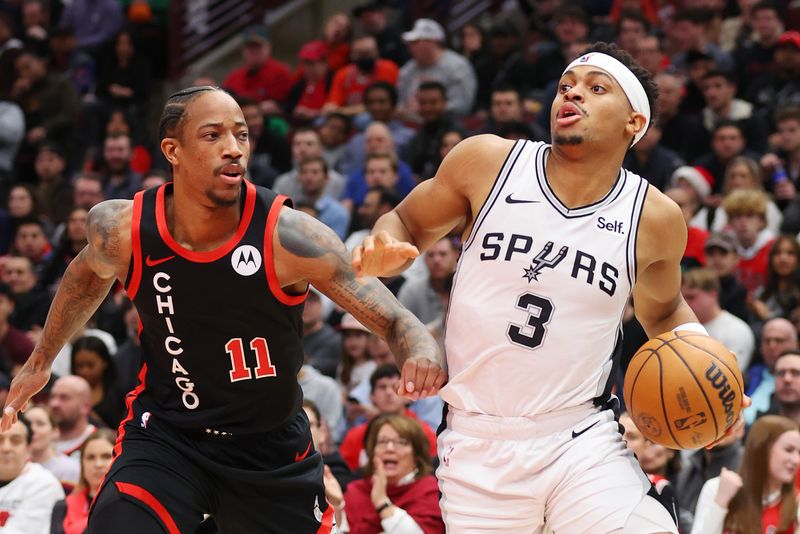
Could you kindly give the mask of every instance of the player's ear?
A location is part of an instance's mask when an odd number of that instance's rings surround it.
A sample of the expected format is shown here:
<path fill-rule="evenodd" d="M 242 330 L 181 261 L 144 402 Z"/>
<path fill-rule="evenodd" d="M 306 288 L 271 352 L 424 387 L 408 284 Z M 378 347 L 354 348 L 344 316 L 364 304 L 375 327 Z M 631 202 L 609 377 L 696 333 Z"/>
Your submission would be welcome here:
<path fill-rule="evenodd" d="M 639 112 L 632 112 L 626 125 L 626 129 L 628 133 L 634 136 L 640 131 L 647 126 L 647 119 L 645 115 Z"/>
<path fill-rule="evenodd" d="M 160 146 L 163 154 L 170 164 L 176 165 L 178 161 L 177 152 L 179 149 L 177 139 L 172 137 L 167 137 L 162 140 Z"/>

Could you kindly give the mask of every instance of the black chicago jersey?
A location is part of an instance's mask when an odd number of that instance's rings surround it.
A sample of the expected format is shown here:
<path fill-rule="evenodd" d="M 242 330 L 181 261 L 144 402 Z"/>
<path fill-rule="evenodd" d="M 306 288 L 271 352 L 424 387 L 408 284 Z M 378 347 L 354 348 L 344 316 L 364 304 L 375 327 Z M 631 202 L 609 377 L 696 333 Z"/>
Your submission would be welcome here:
<path fill-rule="evenodd" d="M 275 275 L 272 251 L 272 236 L 281 208 L 289 199 L 245 181 L 242 187 L 242 215 L 238 230 L 232 238 L 212 251 L 194 252 L 179 245 L 169 233 L 165 215 L 165 197 L 171 193 L 172 183 L 140 193 L 135 196 L 132 224 L 133 257 L 126 288 L 141 316 L 140 334 L 144 363 L 135 397 L 136 413 L 144 413 L 143 418 L 155 417 L 178 428 L 197 429 L 233 434 L 267 431 L 278 426 L 297 413 L 303 399 L 296 377 L 303 361 L 301 313 L 305 295 L 289 295 L 280 288 Z"/>

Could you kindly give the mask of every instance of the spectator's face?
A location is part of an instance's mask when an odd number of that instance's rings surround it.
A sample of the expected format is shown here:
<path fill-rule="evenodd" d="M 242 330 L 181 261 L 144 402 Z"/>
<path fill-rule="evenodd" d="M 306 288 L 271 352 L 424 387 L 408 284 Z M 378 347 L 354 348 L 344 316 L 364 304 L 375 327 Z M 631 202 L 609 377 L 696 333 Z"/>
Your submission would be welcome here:
<path fill-rule="evenodd" d="M 743 163 L 737 163 L 737 164 L 729 166 L 726 173 L 726 187 L 728 192 L 738 189 L 752 189 L 757 187 L 756 178 L 751 172 L 748 166 Z"/>
<path fill-rule="evenodd" d="M 774 366 L 779 355 L 783 352 L 792 349 L 797 349 L 797 334 L 792 324 L 788 321 L 784 319 L 774 319 L 766 322 L 762 330 L 760 345 L 760 351 L 765 363 L 771 371 L 774 371 Z"/>
<path fill-rule="evenodd" d="M 800 405 L 800 355 L 791 354 L 780 357 L 775 364 L 774 374 L 775 378 L 775 391 L 777 398 L 781 404 L 794 407 Z"/>
<path fill-rule="evenodd" d="M 745 147 L 745 142 L 741 132 L 737 127 L 725 127 L 717 129 L 712 139 L 712 149 L 716 156 L 723 162 L 728 161 L 743 151 Z"/>
<path fill-rule="evenodd" d="M 777 129 L 779 141 L 779 145 L 781 149 L 787 152 L 794 152 L 800 149 L 800 121 L 793 119 L 781 121 L 777 126 Z"/>
<path fill-rule="evenodd" d="M 14 303 L 10 297 L 4 294 L 0 294 L 0 325 L 6 325 L 8 318 L 14 309 Z"/>
<path fill-rule="evenodd" d="M 714 313 L 718 308 L 718 291 L 707 291 L 700 288 L 689 287 L 687 284 L 682 284 L 681 292 L 684 298 L 687 303 L 697 316 L 701 323 L 713 319 Z"/>
<path fill-rule="evenodd" d="M 648 153 L 655 149 L 661 139 L 661 131 L 657 125 L 651 125 L 645 134 L 633 148 L 636 152 Z"/>
<path fill-rule="evenodd" d="M 303 71 L 303 75 L 306 80 L 310 82 L 315 82 L 323 78 L 327 71 L 328 65 L 325 59 L 319 60 L 301 60 L 301 63 Z"/>
<path fill-rule="evenodd" d="M 706 266 L 713 271 L 720 277 L 728 276 L 733 274 L 738 264 L 739 259 L 738 254 L 734 251 L 728 251 L 715 246 L 706 250 Z"/>
<path fill-rule="evenodd" d="M 318 449 L 321 444 L 320 441 L 320 421 L 318 421 L 315 413 L 311 409 L 304 407 L 303 409 L 309 420 L 309 424 L 315 449 Z"/>
<path fill-rule="evenodd" d="M 443 160 L 447 154 L 463 139 L 462 135 L 459 132 L 453 131 L 444 134 L 441 141 L 440 150 L 440 156 Z"/>
<path fill-rule="evenodd" d="M 346 39 L 350 29 L 350 21 L 346 14 L 339 13 L 330 17 L 325 24 L 323 32 L 326 40 L 333 43 L 343 41 Z"/>
<path fill-rule="evenodd" d="M 572 17 L 564 17 L 556 23 L 555 29 L 555 33 L 558 40 L 562 45 L 566 45 L 581 40 L 579 41 L 585 40 L 588 34 L 588 27 L 579 19 Z"/>
<path fill-rule="evenodd" d="M 48 150 L 42 150 L 37 155 L 35 161 L 35 171 L 39 178 L 45 181 L 50 181 L 60 176 L 64 172 L 65 166 L 65 160 L 58 155 Z"/>
<path fill-rule="evenodd" d="M 34 83 L 42 79 L 46 74 L 46 66 L 43 60 L 40 59 L 29 53 L 24 53 L 16 59 L 16 69 L 19 77 L 27 80 L 32 83 Z"/>
<path fill-rule="evenodd" d="M 697 25 L 689 21 L 681 20 L 672 23 L 668 30 L 668 37 L 674 47 L 681 51 L 687 51 L 693 46 L 698 33 Z"/>
<path fill-rule="evenodd" d="M 0 18 L 0 44 L 3 44 L 11 38 L 13 34 L 11 29 L 4 19 Z"/>
<path fill-rule="evenodd" d="M 653 36 L 645 36 L 638 40 L 638 44 L 634 56 L 638 63 L 652 74 L 656 74 L 662 70 L 662 53 L 660 44 L 658 38 Z"/>
<path fill-rule="evenodd" d="M 650 473 L 665 474 L 668 462 L 673 458 L 675 452 L 666 448 L 662 445 L 647 440 L 640 457 L 639 462 L 642 468 L 645 473 Z"/>
<path fill-rule="evenodd" d="M 448 275 L 454 273 L 458 259 L 458 253 L 446 237 L 435 243 L 425 254 L 425 262 L 430 274 L 431 279 L 438 280 L 444 279 Z"/>
<path fill-rule="evenodd" d="M 735 95 L 736 86 L 721 76 L 714 76 L 703 81 L 701 86 L 706 104 L 714 111 L 719 112 L 725 111 L 731 103 Z"/>
<path fill-rule="evenodd" d="M 491 99 L 491 116 L 496 122 L 501 123 L 522 120 L 522 116 L 523 112 L 521 102 L 518 94 L 512 91 L 507 92 L 493 92 Z"/>
<path fill-rule="evenodd" d="M 315 196 L 323 192 L 327 181 L 327 175 L 320 162 L 308 162 L 300 167 L 298 174 L 298 181 L 304 193 L 310 196 Z"/>
<path fill-rule="evenodd" d="M 322 146 L 318 135 L 316 132 L 306 131 L 297 134 L 293 137 L 292 144 L 292 155 L 295 162 L 298 162 L 306 157 L 322 155 Z"/>
<path fill-rule="evenodd" d="M 446 107 L 446 100 L 443 94 L 439 91 L 434 89 L 422 90 L 417 93 L 418 111 L 424 122 L 433 122 L 441 119 L 444 114 Z"/>
<path fill-rule="evenodd" d="M 633 54 L 638 50 L 639 44 L 646 34 L 644 25 L 639 21 L 631 19 L 622 19 L 618 37 L 618 43 L 623 49 Z"/>
<path fill-rule="evenodd" d="M 93 387 L 101 385 L 103 378 L 103 374 L 107 368 L 107 364 L 99 354 L 91 350 L 83 349 L 76 352 L 74 357 L 73 372 L 74 374 L 83 378 Z"/>
<path fill-rule="evenodd" d="M 303 324 L 306 328 L 315 326 L 321 322 L 323 318 L 323 307 L 320 299 L 317 295 L 313 297 L 309 296 L 306 301 L 303 309 L 302 316 Z"/>
<path fill-rule="evenodd" d="M 400 376 L 382 378 L 376 381 L 374 388 L 371 394 L 371 399 L 373 404 L 381 415 L 394 414 L 402 414 L 405 406 L 403 398 L 398 394 L 398 390 L 401 380 Z"/>
<path fill-rule="evenodd" d="M 80 394 L 71 384 L 58 381 L 56 381 L 51 390 L 49 401 L 49 406 L 57 426 L 61 427 L 70 428 L 76 425 L 80 421 L 87 418 L 88 413 L 86 409 L 85 403 Z"/>
<path fill-rule="evenodd" d="M 16 295 L 24 294 L 35 287 L 37 280 L 29 259 L 20 257 L 9 257 L 3 265 L 3 281 L 10 286 L 12 292 Z"/>
<path fill-rule="evenodd" d="M 378 433 L 376 438 L 373 462 L 381 462 L 386 474 L 387 482 L 392 485 L 396 484 L 404 477 L 413 472 L 416 467 L 415 463 L 413 446 L 409 440 L 400 436 L 398 432 L 388 423 L 382 426 Z"/>
<path fill-rule="evenodd" d="M 772 254 L 771 260 L 772 268 L 779 277 L 788 278 L 798 269 L 798 258 L 796 254 L 796 249 L 786 240 L 780 240 Z"/>
<path fill-rule="evenodd" d="M 659 90 L 658 102 L 659 114 L 664 116 L 671 117 L 676 116 L 683 97 L 682 93 L 683 89 L 678 79 L 673 76 L 664 75 L 658 77 L 657 82 Z"/>
<path fill-rule="evenodd" d="M 386 158 L 375 158 L 367 161 L 365 169 L 365 180 L 369 188 L 377 185 L 382 186 L 390 189 L 394 189 L 398 180 L 397 174 L 392 167 L 392 163 Z"/>
<path fill-rule="evenodd" d="M 264 116 L 260 109 L 257 105 L 246 105 L 241 108 L 248 128 L 251 145 L 251 149 L 255 148 L 252 144 L 258 141 L 258 138 L 262 135 L 264 127 Z"/>
<path fill-rule="evenodd" d="M 703 58 L 699 58 L 688 65 L 688 75 L 690 82 L 701 89 L 703 84 L 703 79 L 708 72 L 714 67 L 713 61 Z"/>
<path fill-rule="evenodd" d="M 322 126 L 319 131 L 320 138 L 323 145 L 330 148 L 334 148 L 338 147 L 347 141 L 347 125 L 341 118 L 335 117 L 329 117 Z"/>
<path fill-rule="evenodd" d="M 348 355 L 358 361 L 361 361 L 366 353 L 367 342 L 369 334 L 366 332 L 359 330 L 344 330 L 342 333 L 342 341 L 343 351 Z"/>
<path fill-rule="evenodd" d="M 491 35 L 489 42 L 492 54 L 500 58 L 504 57 L 515 50 L 518 45 L 518 39 L 516 35 L 499 34 Z"/>
<path fill-rule="evenodd" d="M 796 76 L 800 70 L 800 49 L 794 46 L 785 45 L 776 48 L 774 52 L 774 61 L 777 73 L 785 78 Z"/>
<path fill-rule="evenodd" d="M 8 207 L 10 215 L 15 218 L 24 217 L 31 214 L 33 210 L 33 199 L 29 191 L 24 187 L 13 187 L 9 194 L 8 203 Z"/>
<path fill-rule="evenodd" d="M 729 217 L 729 223 L 739 243 L 744 247 L 749 247 L 754 244 L 759 233 L 767 225 L 763 215 L 753 214 L 738 214 Z"/>
<path fill-rule="evenodd" d="M 368 343 L 368 353 L 372 359 L 376 362 L 377 366 L 388 364 L 396 364 L 396 359 L 389 346 L 386 340 L 377 336 L 370 336 Z"/>
<path fill-rule="evenodd" d="M 14 480 L 22 471 L 31 454 L 31 450 L 27 440 L 28 438 L 28 431 L 26 426 L 21 422 L 17 420 L 7 432 L 0 432 L 0 481 L 5 482 Z"/>
<path fill-rule="evenodd" d="M 483 37 L 479 29 L 475 26 L 471 24 L 468 24 L 462 28 L 462 48 L 465 53 L 470 53 L 479 50 L 482 46 Z"/>
<path fill-rule="evenodd" d="M 800 432 L 793 430 L 782 433 L 772 446 L 769 456 L 769 482 L 781 485 L 794 483 L 800 463 Z"/>
<path fill-rule="evenodd" d="M 242 56 L 246 67 L 250 70 L 256 70 L 261 68 L 265 61 L 269 58 L 271 49 L 270 44 L 265 42 L 256 40 L 245 43 L 242 49 Z"/>
<path fill-rule="evenodd" d="M 74 188 L 74 202 L 76 206 L 89 210 L 90 209 L 104 200 L 104 196 L 101 182 L 91 179 L 79 178 L 75 181 Z"/>
<path fill-rule="evenodd" d="M 26 29 L 35 26 L 47 27 L 47 23 L 42 5 L 38 2 L 24 2 L 22 5 L 22 10 L 23 24 Z"/>
<path fill-rule="evenodd" d="M 44 252 L 48 244 L 47 239 L 41 227 L 35 224 L 24 224 L 19 227 L 16 233 L 14 245 L 18 253 L 34 261 L 38 261 Z"/>
<path fill-rule="evenodd" d="M 135 50 L 130 34 L 126 33 L 121 33 L 117 38 L 115 45 L 115 49 L 118 59 L 123 60 L 128 60 L 133 57 Z"/>
<path fill-rule="evenodd" d="M 380 124 L 374 124 L 367 128 L 364 139 L 365 141 L 365 148 L 367 153 L 381 152 L 384 153 L 394 153 L 394 143 L 391 133 L 384 124 L 378 123 Z"/>
<path fill-rule="evenodd" d="M 770 41 L 777 37 L 779 32 L 781 29 L 781 21 L 777 14 L 771 9 L 761 9 L 752 14 L 751 21 L 753 28 L 760 38 L 766 41 Z"/>
<path fill-rule="evenodd" d="M 366 195 L 362 204 L 358 209 L 359 218 L 364 227 L 370 229 L 372 228 L 377 220 L 387 210 L 381 210 L 380 193 L 376 191 L 369 191 Z"/>
<path fill-rule="evenodd" d="M 694 190 L 681 187 L 675 187 L 666 191 L 666 195 L 681 208 L 684 219 L 687 223 L 691 220 L 698 208 L 698 203 L 691 194 Z"/>
<path fill-rule="evenodd" d="M 41 407 L 34 407 L 29 409 L 24 413 L 31 424 L 33 436 L 31 446 L 32 452 L 37 453 L 42 453 L 49 450 L 52 445 L 58 438 L 58 431 L 51 423 L 47 412 Z"/>
<path fill-rule="evenodd" d="M 353 61 L 361 59 L 377 59 L 379 56 L 379 50 L 375 39 L 371 37 L 363 37 L 354 41 L 352 46 L 351 57 Z"/>
<path fill-rule="evenodd" d="M 104 158 L 110 172 L 115 173 L 121 173 L 127 171 L 131 156 L 131 150 L 130 139 L 126 136 L 119 136 L 117 137 L 110 137 L 106 139 L 104 146 Z"/>
<path fill-rule="evenodd" d="M 105 439 L 93 439 L 86 444 L 81 460 L 82 469 L 85 480 L 88 486 L 92 492 L 96 492 L 100 485 L 113 460 L 113 445 Z"/>
<path fill-rule="evenodd" d="M 374 89 L 365 94 L 364 103 L 366 110 L 374 121 L 378 121 L 386 123 L 391 121 L 393 117 L 394 111 L 390 95 L 386 90 L 380 89 Z"/>
<path fill-rule="evenodd" d="M 374 34 L 380 33 L 386 26 L 387 20 L 386 15 L 383 10 L 371 10 L 366 11 L 361 15 L 360 20 L 362 26 L 367 33 Z"/>
<path fill-rule="evenodd" d="M 437 41 L 429 40 L 416 40 L 408 43 L 408 49 L 413 59 L 422 67 L 428 67 L 432 65 L 436 62 L 437 56 L 440 46 Z"/>

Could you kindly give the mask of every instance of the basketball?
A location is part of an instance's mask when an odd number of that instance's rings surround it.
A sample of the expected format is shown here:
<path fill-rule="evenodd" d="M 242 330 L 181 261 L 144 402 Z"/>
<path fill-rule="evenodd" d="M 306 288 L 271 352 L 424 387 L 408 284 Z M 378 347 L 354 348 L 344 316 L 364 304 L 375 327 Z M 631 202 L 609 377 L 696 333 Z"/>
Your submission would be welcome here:
<path fill-rule="evenodd" d="M 624 395 L 630 417 L 647 439 L 673 449 L 689 449 L 703 447 L 720 438 L 738 417 L 743 397 L 743 379 L 735 356 L 722 344 L 709 336 L 689 331 L 670 331 L 651 339 L 640 348 L 631 360 L 624 379 Z"/>

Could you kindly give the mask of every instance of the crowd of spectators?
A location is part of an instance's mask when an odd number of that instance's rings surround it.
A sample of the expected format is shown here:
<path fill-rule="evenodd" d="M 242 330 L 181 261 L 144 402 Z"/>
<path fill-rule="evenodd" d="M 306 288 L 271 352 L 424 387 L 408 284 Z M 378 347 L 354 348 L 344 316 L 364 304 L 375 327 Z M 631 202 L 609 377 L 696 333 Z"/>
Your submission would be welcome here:
<path fill-rule="evenodd" d="M 680 205 L 689 229 L 681 290 L 702 324 L 737 355 L 753 404 L 746 412 L 748 434 L 732 435 L 710 450 L 674 452 L 647 441 L 623 415 L 626 439 L 663 499 L 674 503 L 682 533 L 791 532 L 798 528 L 797 473 L 800 462 L 800 70 L 800 9 L 797 2 L 741 0 L 508 0 L 448 35 L 436 12 L 404 8 L 405 3 L 376 0 L 328 17 L 318 37 L 301 45 L 291 66 L 275 59 L 269 28 L 254 25 L 241 34 L 241 63 L 218 81 L 201 72 L 194 83 L 222 85 L 238 100 L 249 128 L 251 152 L 247 179 L 293 198 L 295 205 L 330 226 L 351 249 L 421 181 L 430 179 L 447 153 L 463 138 L 479 133 L 549 143 L 550 107 L 562 69 L 595 40 L 614 42 L 651 72 L 660 90 L 657 122 L 625 158 L 624 167 L 641 175 Z M 143 38 L 162 2 L 106 0 L 1 0 L 0 5 L 0 402 L 40 335 L 52 297 L 69 262 L 85 246 L 88 210 L 105 199 L 131 199 L 137 191 L 167 183 L 170 173 L 146 118 L 163 105 L 151 82 L 163 77 L 163 52 Z M 410 403 L 396 394 L 400 374 L 388 345 L 312 289 L 303 312 L 305 363 L 299 374 L 316 447 L 324 456 L 326 492 L 343 532 L 444 533 L 437 502 L 435 429 L 441 424 L 442 402 L 437 397 Z M 117 285 L 88 324 L 55 358 L 52 380 L 18 424 L 0 437 L 0 452 L 11 459 L 0 464 L 0 527 L 11 532 L 84 532 L 87 508 L 113 455 L 114 430 L 123 416 L 125 393 L 134 387 L 141 359 L 137 311 Z M 459 228 L 400 275 L 381 280 L 440 340 L 460 247 Z M 646 339 L 631 304 L 624 318 L 624 364 Z"/>

